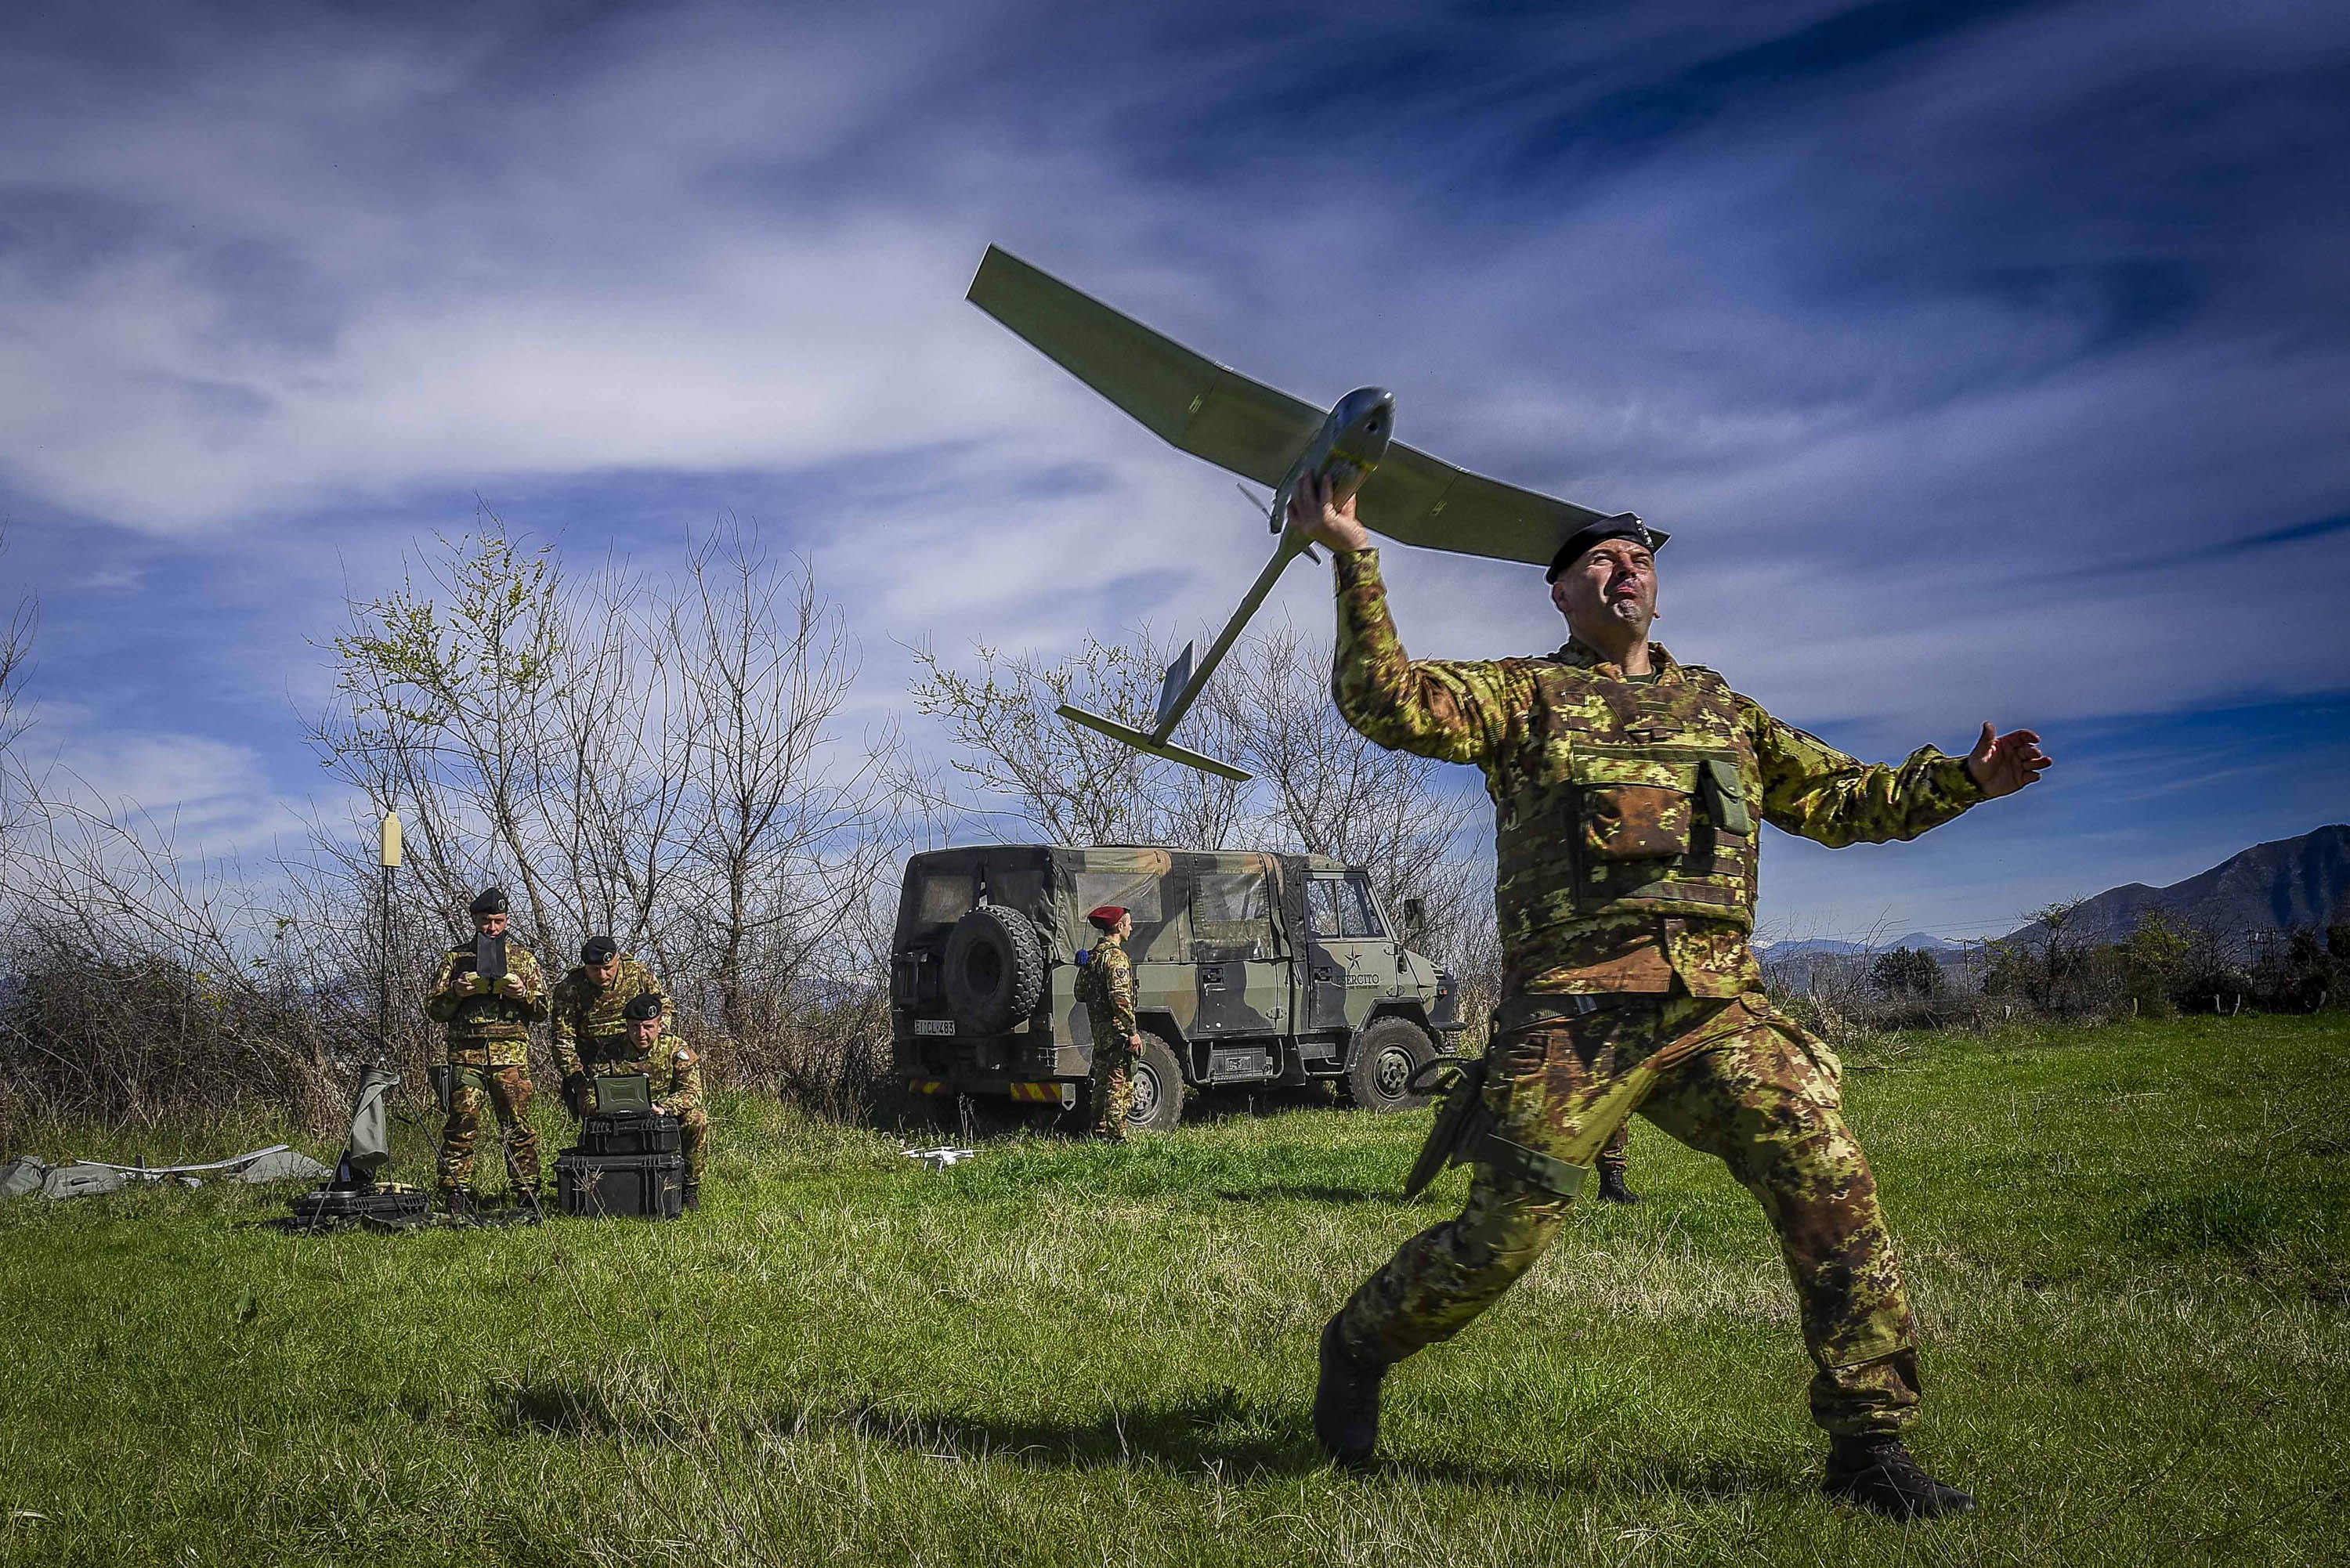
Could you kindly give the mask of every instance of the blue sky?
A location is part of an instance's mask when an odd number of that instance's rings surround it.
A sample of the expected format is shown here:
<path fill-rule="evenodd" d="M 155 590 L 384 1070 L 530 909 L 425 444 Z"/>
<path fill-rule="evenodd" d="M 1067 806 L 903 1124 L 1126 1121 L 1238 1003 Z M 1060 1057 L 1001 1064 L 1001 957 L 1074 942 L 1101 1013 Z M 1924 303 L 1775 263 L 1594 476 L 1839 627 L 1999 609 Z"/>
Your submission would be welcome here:
<path fill-rule="evenodd" d="M 2253 0 L 2233 5 L 1643 5 L 1558 6 L 608 5 L 16 7 L 0 33 L 0 574 L 41 597 L 38 743 L 217 850 L 265 854 L 325 787 L 298 741 L 345 591 L 382 592 L 418 538 L 467 526 L 479 496 L 519 530 L 657 566 L 722 511 L 808 555 L 863 644 L 865 716 L 902 706 L 908 640 L 1066 649 L 1086 632 L 1214 618 L 1252 576 L 1265 541 L 1224 475 L 1162 448 L 960 300 L 992 239 L 1253 374 L 1319 400 L 1367 381 L 1395 388 L 1404 438 L 1467 465 L 1669 527 L 1660 638 L 1803 726 L 1872 757 L 1965 743 L 1981 719 L 2039 727 L 2061 763 L 2047 783 L 1909 846 L 1829 853 L 1773 837 L 1763 913 L 1779 932 L 1997 931 L 2048 899 L 2187 876 L 2249 844 L 2344 819 L 2350 794 L 2350 10 Z M 1560 638 L 1535 573 L 1391 546 L 1388 568 L 1407 645 L 1425 656 L 1538 651 Z M 1318 626 L 1327 584 L 1298 567 L 1280 605 Z"/>

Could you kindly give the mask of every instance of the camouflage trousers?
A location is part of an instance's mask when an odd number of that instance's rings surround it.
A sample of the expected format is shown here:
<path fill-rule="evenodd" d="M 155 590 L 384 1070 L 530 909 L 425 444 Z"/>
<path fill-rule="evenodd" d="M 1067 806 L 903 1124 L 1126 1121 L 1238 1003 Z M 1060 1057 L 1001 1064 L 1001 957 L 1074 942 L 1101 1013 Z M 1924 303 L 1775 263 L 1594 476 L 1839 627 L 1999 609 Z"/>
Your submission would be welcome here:
<path fill-rule="evenodd" d="M 1097 1033 L 1094 1049 L 1088 1105 L 1094 1111 L 1093 1137 L 1121 1142 L 1127 1137 L 1127 1118 L 1133 1103 L 1132 1067 L 1137 1056 L 1129 1042 L 1105 1045 Z"/>
<path fill-rule="evenodd" d="M 1463 1213 L 1411 1239 L 1351 1297 L 1340 1314 L 1340 1340 L 1358 1359 L 1390 1363 L 1452 1335 L 1490 1306 L 1534 1263 L 1553 1239 L 1584 1170 L 1636 1111 L 1688 1146 L 1718 1156 L 1757 1199 L 1775 1231 L 1797 1294 L 1803 1335 L 1816 1369 L 1809 1388 L 1813 1420 L 1832 1435 L 1893 1433 L 1909 1419 L 1920 1397 L 1913 1320 L 1868 1164 L 1841 1115 L 1840 1065 L 1827 1047 L 1754 996 L 1731 1002 L 1684 997 L 1543 1023 L 1495 1037 L 1485 1094 L 1498 1137 L 1538 1157 L 1530 1161 L 1493 1148 L 1515 1171 L 1478 1161 Z"/>
<path fill-rule="evenodd" d="M 455 1189 L 471 1189 L 475 1159 L 474 1147 L 485 1106 L 494 1111 L 501 1135 L 512 1155 L 515 1180 L 534 1190 L 541 1180 L 537 1137 L 525 1115 L 534 1090 L 526 1065 L 490 1064 L 467 1059 L 481 1054 L 466 1052 L 452 1054 L 451 1064 L 456 1075 L 440 1150 L 436 1186 L 443 1197 Z"/>
<path fill-rule="evenodd" d="M 709 1120 L 706 1111 L 696 1104 L 674 1113 L 681 1126 L 681 1151 L 685 1162 L 685 1176 L 688 1182 L 696 1186 L 701 1183 L 705 1167 Z"/>
<path fill-rule="evenodd" d="M 1630 1125 L 1627 1118 L 1598 1150 L 1594 1161 L 1595 1168 L 1604 1173 L 1611 1170 L 1621 1176 L 1628 1170 L 1628 1142 Z"/>

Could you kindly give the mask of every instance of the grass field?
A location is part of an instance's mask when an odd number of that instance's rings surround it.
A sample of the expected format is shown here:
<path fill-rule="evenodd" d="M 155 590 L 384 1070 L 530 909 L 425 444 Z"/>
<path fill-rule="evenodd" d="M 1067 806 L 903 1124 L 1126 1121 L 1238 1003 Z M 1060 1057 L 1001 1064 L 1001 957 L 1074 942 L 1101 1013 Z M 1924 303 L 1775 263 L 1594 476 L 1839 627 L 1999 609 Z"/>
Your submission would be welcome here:
<path fill-rule="evenodd" d="M 1393 1196 L 1428 1119 L 1314 1110 L 1208 1120 L 1125 1149 L 1012 1137 L 945 1173 L 918 1168 L 889 1137 L 806 1122 L 748 1096 L 723 1097 L 705 1207 L 690 1220 L 293 1239 L 261 1227 L 286 1194 L 218 1189 L 0 1206 L 0 1330 L 14 1365 L 0 1391 L 0 1562 L 48 1563 L 2310 1563 L 2350 1560 L 2350 1033 L 2336 1015 L 1889 1040 L 1848 1061 L 1847 1106 L 1877 1166 L 1926 1328 L 1928 1407 L 1912 1446 L 1982 1501 L 1971 1517 L 1903 1529 L 1824 1502 L 1790 1294 L 1759 1211 L 1719 1169 L 1643 1126 L 1633 1139 L 1638 1209 L 1582 1208 L 1548 1259 L 1484 1321 L 1394 1375 L 1380 1472 L 1344 1478 L 1319 1464 L 1306 1426 L 1316 1327 L 1363 1273 L 1460 1200 L 1462 1172 L 1415 1204 Z M 150 1158 L 226 1153 L 269 1130 L 231 1127 Z M 46 1158 L 132 1148 L 58 1133 Z M 425 1128 L 405 1131 L 402 1173 L 429 1170 Z"/>

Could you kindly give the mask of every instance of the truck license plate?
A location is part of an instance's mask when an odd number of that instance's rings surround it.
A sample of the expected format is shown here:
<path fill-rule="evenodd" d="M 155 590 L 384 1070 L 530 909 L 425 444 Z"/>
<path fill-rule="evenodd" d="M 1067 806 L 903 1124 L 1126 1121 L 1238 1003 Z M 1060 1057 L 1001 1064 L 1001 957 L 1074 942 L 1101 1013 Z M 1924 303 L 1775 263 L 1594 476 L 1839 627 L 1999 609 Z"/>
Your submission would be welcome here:
<path fill-rule="evenodd" d="M 951 1036 L 955 1032 L 954 1021 L 948 1019 L 919 1019 L 914 1021 L 912 1027 L 916 1035 Z"/>

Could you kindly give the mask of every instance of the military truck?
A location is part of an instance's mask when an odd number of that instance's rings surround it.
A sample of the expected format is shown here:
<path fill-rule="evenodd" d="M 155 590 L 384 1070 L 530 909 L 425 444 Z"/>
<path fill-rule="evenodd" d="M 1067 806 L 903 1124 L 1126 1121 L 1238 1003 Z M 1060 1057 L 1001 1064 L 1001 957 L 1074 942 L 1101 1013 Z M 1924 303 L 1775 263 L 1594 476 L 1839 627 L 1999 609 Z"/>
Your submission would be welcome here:
<path fill-rule="evenodd" d="M 895 1071 L 913 1092 L 994 1097 L 1089 1116 L 1090 1019 L 1074 987 L 1079 966 L 1097 938 L 1085 914 L 1106 904 L 1128 909 L 1135 923 L 1129 944 L 1144 1048 L 1135 1069 L 1130 1127 L 1164 1131 L 1179 1122 L 1189 1089 L 1334 1083 L 1352 1104 L 1388 1112 L 1426 1103 L 1409 1085 L 1414 1071 L 1451 1045 L 1461 1030 L 1453 979 L 1405 942 L 1417 935 L 1421 912 L 1408 900 L 1401 930 L 1380 904 L 1366 871 L 1326 857 L 1256 852 L 1193 852 L 1158 847 L 989 845 L 915 855 L 906 867 L 894 937 L 891 986 Z"/>

